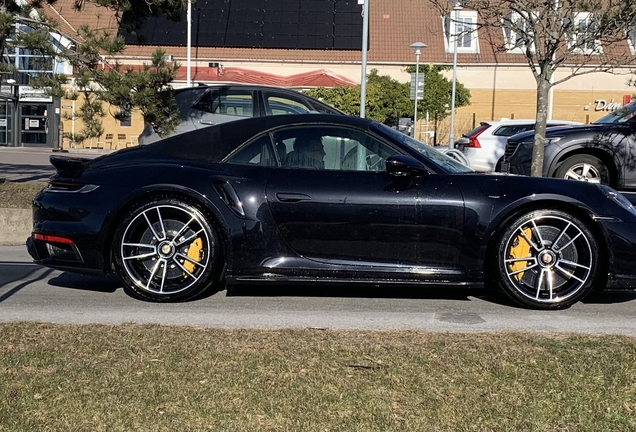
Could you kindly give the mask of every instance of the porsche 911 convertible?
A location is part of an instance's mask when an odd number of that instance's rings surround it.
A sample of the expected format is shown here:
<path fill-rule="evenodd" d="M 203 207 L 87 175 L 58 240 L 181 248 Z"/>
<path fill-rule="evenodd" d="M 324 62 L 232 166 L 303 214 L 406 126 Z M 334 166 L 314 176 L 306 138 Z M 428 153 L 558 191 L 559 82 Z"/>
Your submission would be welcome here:
<path fill-rule="evenodd" d="M 64 271 L 107 274 L 116 271 L 129 295 L 149 301 L 185 301 L 205 292 L 243 284 L 365 284 L 388 287 L 405 284 L 428 289 L 450 289 L 455 286 L 498 288 L 521 306 L 540 309 L 563 309 L 584 298 L 592 290 L 636 288 L 636 210 L 626 198 L 607 186 L 557 179 L 476 173 L 430 147 L 384 125 L 360 118 L 323 114 L 303 114 L 253 118 L 213 126 L 94 159 L 50 156 L 56 170 L 47 188 L 34 198 L 33 232 L 26 245 L 36 263 Z"/>

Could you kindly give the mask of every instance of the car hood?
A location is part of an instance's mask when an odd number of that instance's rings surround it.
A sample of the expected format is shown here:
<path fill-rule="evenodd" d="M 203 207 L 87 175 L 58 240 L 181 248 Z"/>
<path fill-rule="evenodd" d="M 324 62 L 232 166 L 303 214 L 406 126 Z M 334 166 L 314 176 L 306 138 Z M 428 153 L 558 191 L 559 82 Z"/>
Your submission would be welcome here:
<path fill-rule="evenodd" d="M 546 129 L 546 138 L 568 135 L 569 134 L 589 132 L 598 133 L 612 128 L 616 125 L 606 124 L 586 124 L 582 125 L 570 125 L 550 127 Z M 534 131 L 527 131 L 515 135 L 507 139 L 511 142 L 525 142 L 532 141 L 535 133 Z"/>

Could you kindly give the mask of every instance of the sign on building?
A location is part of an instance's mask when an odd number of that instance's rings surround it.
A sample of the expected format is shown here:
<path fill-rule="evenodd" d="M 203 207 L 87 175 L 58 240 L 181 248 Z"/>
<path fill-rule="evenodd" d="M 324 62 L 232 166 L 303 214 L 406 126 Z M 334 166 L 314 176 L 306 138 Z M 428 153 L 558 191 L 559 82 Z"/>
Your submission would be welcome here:
<path fill-rule="evenodd" d="M 18 98 L 20 102 L 42 102 L 49 103 L 53 101 L 53 97 L 46 95 L 46 90 L 41 88 L 34 88 L 30 86 L 25 86 L 21 85 L 18 89 Z"/>

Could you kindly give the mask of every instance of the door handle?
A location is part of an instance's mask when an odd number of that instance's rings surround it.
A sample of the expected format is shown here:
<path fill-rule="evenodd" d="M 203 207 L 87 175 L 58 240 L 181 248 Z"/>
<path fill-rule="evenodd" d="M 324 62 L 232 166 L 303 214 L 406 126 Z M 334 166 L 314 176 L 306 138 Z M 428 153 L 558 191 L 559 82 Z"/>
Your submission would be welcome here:
<path fill-rule="evenodd" d="M 309 195 L 297 193 L 276 193 L 276 196 L 279 201 L 284 202 L 293 202 L 308 201 L 312 199 Z"/>
<path fill-rule="evenodd" d="M 215 123 L 216 122 L 208 121 L 199 121 L 200 124 L 207 125 L 214 125 Z"/>

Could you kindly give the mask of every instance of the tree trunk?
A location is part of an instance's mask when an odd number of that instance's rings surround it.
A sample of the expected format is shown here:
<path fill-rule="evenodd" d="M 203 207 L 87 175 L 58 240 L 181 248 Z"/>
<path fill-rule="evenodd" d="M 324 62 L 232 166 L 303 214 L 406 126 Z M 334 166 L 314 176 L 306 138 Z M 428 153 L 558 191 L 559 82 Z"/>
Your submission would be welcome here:
<path fill-rule="evenodd" d="M 548 77 L 542 75 L 537 81 L 537 109 L 535 131 L 533 148 L 532 153 L 531 176 L 540 178 L 543 174 L 545 137 L 547 118 L 549 91 L 551 84 Z"/>

